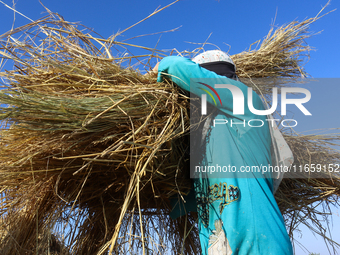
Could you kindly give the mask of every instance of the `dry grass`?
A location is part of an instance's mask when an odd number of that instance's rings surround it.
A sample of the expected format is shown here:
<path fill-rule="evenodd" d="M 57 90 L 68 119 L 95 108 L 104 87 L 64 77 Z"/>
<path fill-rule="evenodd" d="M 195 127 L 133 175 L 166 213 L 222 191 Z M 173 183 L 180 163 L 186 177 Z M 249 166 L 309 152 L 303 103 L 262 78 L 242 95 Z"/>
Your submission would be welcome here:
<path fill-rule="evenodd" d="M 82 26 L 64 21 L 54 14 L 45 18 L 16 29 L 0 37 L 0 52 L 2 59 L 13 61 L 15 69 L 1 73 L 4 89 L 0 91 L 1 110 L 0 117 L 4 128 L 0 132 L 0 186 L 2 196 L 0 210 L 2 221 L 1 254 L 38 254 L 46 242 L 43 237 L 52 229 L 60 238 L 66 254 L 105 254 L 109 251 L 118 254 L 138 252 L 157 254 L 168 252 L 190 254 L 199 254 L 200 250 L 195 213 L 176 220 L 170 220 L 169 197 L 188 193 L 191 184 L 186 170 L 187 160 L 189 120 L 188 114 L 189 102 L 172 84 L 156 82 L 155 78 L 141 74 L 124 61 L 139 61 L 146 56 L 114 57 L 112 51 L 120 47 L 142 47 L 96 37 Z M 271 32 L 258 49 L 232 56 L 238 67 L 239 76 L 250 78 L 276 78 L 280 80 L 291 80 L 305 74 L 300 65 L 300 56 L 308 53 L 309 47 L 302 44 L 309 35 L 306 28 L 318 18 L 313 18 L 300 23 L 296 22 Z M 339 197 L 339 175 L 333 174 L 330 179 L 326 172 L 320 179 L 285 179 L 276 194 L 277 201 L 289 227 L 293 231 L 303 217 L 315 220 L 318 213 L 311 204 L 320 201 L 330 203 Z M 337 162 L 340 154 L 330 147 L 340 136 L 302 136 L 286 132 L 286 140 L 294 151 L 296 164 Z M 265 82 L 259 90 L 264 94 L 272 88 L 273 84 Z M 155 49 L 143 49 L 151 51 L 147 58 L 153 58 Z M 325 234 L 320 224 L 319 233 Z"/>

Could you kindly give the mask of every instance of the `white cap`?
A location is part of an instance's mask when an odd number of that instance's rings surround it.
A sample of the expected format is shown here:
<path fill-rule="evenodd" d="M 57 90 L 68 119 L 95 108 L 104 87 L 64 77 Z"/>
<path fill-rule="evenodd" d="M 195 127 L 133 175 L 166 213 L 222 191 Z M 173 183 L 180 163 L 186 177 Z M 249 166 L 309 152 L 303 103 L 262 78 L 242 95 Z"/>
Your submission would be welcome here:
<path fill-rule="evenodd" d="M 193 58 L 192 61 L 198 64 L 211 63 L 209 62 L 224 61 L 230 63 L 234 65 L 234 64 L 232 60 L 227 53 L 224 52 L 220 50 L 210 50 L 202 53 Z"/>

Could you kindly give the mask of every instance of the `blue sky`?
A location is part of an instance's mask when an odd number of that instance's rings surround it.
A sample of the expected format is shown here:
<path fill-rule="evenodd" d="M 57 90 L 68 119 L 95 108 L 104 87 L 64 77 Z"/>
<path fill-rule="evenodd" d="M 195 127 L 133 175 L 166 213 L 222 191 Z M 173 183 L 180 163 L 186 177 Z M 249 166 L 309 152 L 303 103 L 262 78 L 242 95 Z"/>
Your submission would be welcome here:
<path fill-rule="evenodd" d="M 326 0 L 260 0 L 256 1 L 246 0 L 233 1 L 227 0 L 181 0 L 179 2 L 124 33 L 116 39 L 123 40 L 142 34 L 147 34 L 179 28 L 175 32 L 143 37 L 128 42 L 153 48 L 157 45 L 157 49 L 171 49 L 175 48 L 180 51 L 193 49 L 198 46 L 187 42 L 202 43 L 211 35 L 208 41 L 233 55 L 247 49 L 251 43 L 263 38 L 268 32 L 271 25 L 279 26 L 295 20 L 303 20 L 316 15 L 327 2 Z M 115 0 L 42 0 L 43 4 L 52 11 L 60 14 L 68 21 L 79 22 L 93 29 L 105 38 L 125 29 L 149 15 L 159 6 L 163 7 L 172 2 L 163 0 Z M 340 20 L 339 9 L 322 18 L 312 25 L 310 30 L 314 32 L 323 32 L 308 39 L 307 43 L 316 50 L 310 52 L 310 60 L 305 66 L 306 71 L 314 78 L 340 78 L 339 71 Z M 313 115 L 307 117 L 297 114 L 295 116 L 299 123 L 295 130 L 301 131 L 340 126 L 340 115 L 338 109 L 339 80 L 329 80 L 323 79 L 321 83 L 309 87 L 312 97 L 310 101 L 306 106 Z M 34 20 L 43 17 L 47 13 L 37 0 L 15 0 L 15 9 Z M 302 243 L 313 253 L 328 254 L 320 238 L 317 240 L 306 231 L 302 231 Z M 0 35 L 11 29 L 13 21 L 13 12 L 0 3 Z M 339 213 L 334 218 L 333 235 L 340 243 L 339 223 Z M 333 0 L 323 13 L 340 8 L 340 1 Z M 16 14 L 15 27 L 26 24 L 28 20 Z M 7 4 L 13 7 L 13 0 L 1 0 Z M 308 254 L 298 249 L 296 255 Z M 336 207 L 333 212 L 338 212 Z"/>

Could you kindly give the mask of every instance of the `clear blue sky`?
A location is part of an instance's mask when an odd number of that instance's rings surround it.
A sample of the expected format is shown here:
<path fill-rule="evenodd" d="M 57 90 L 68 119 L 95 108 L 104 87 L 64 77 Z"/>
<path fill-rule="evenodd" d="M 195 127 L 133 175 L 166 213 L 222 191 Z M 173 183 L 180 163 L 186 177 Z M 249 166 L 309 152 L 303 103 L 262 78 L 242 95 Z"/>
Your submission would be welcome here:
<path fill-rule="evenodd" d="M 124 40 L 139 35 L 169 30 L 180 27 L 177 31 L 160 35 L 149 36 L 129 41 L 131 43 L 153 48 L 159 40 L 157 49 L 165 49 L 192 50 L 198 46 L 186 42 L 202 43 L 212 34 L 208 41 L 213 44 L 217 45 L 223 50 L 228 51 L 230 46 L 230 54 L 236 54 L 248 48 L 250 44 L 264 37 L 268 32 L 276 17 L 274 25 L 282 25 L 295 20 L 302 20 L 316 15 L 327 2 L 327 0 L 257 0 L 240 0 L 236 1 L 224 0 L 183 0 L 179 2 L 126 32 L 116 40 Z M 150 14 L 159 6 L 163 7 L 172 2 L 163 0 L 115 0 L 42 0 L 43 4 L 52 11 L 60 14 L 68 21 L 79 22 L 93 29 L 106 38 L 122 30 L 139 21 Z M 311 31 L 323 33 L 308 39 L 307 43 L 316 50 L 310 53 L 311 58 L 305 66 L 306 71 L 316 78 L 339 78 L 340 40 L 340 9 L 319 20 L 311 26 Z M 313 115 L 307 118 L 298 114 L 294 117 L 299 123 L 295 130 L 301 131 L 322 128 L 340 127 L 338 100 L 340 89 L 339 79 L 332 82 L 323 81 L 322 85 L 316 85 L 309 88 L 312 95 L 311 101 L 306 106 Z M 40 5 L 38 0 L 14 0 L 16 10 L 35 20 L 46 14 L 44 8 Z M 323 254 L 328 254 L 321 240 L 318 241 L 306 231 L 302 231 L 302 243 L 312 252 Z M 0 34 L 10 30 L 13 22 L 13 12 L 0 3 Z M 333 237 L 340 242 L 340 235 L 339 230 L 340 222 L 338 213 L 334 218 Z M 333 0 L 323 13 L 340 8 L 340 1 Z M 15 27 L 28 23 L 28 20 L 16 14 Z M 2 0 L 6 4 L 13 6 L 13 0 Z M 297 255 L 308 254 L 297 248 Z M 339 212 L 336 207 L 333 212 Z"/>

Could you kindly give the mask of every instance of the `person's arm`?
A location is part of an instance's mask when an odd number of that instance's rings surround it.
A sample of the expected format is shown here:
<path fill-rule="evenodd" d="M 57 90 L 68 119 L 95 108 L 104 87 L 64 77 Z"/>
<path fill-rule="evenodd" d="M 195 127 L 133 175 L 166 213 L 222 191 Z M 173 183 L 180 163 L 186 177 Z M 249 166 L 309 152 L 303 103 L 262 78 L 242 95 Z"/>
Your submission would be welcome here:
<path fill-rule="evenodd" d="M 244 96 L 244 116 L 249 116 L 254 115 L 249 111 L 247 103 L 248 99 L 247 92 L 248 87 L 243 83 L 219 75 L 202 67 L 198 64 L 186 58 L 177 56 L 169 56 L 162 59 L 155 71 L 158 71 L 158 77 L 157 81 L 161 82 L 165 78 L 169 78 L 181 88 L 194 94 L 200 97 L 203 94 L 207 94 L 205 89 L 211 92 L 214 98 L 207 96 L 207 102 L 215 106 L 214 100 L 217 101 L 217 107 L 224 112 L 230 115 L 233 115 L 233 96 L 230 90 L 226 88 L 216 88 L 215 90 L 221 99 L 222 105 L 221 105 L 213 91 L 204 85 L 197 82 L 190 83 L 190 78 L 205 78 L 201 81 L 207 81 L 206 84 L 214 88 L 216 84 L 230 84 L 240 88 Z M 260 110 L 264 109 L 262 101 L 257 94 L 253 91 L 253 104 L 256 109 Z M 206 78 L 211 78 L 210 84 Z"/>

